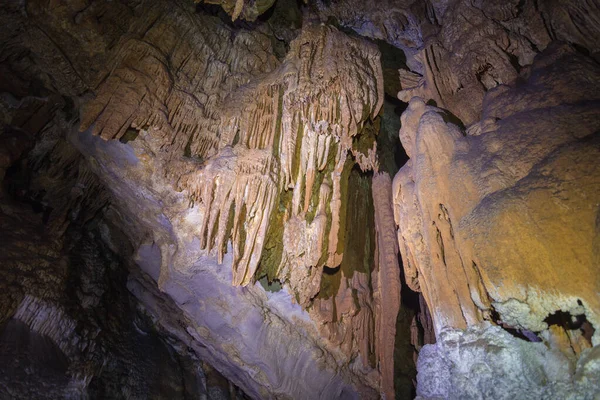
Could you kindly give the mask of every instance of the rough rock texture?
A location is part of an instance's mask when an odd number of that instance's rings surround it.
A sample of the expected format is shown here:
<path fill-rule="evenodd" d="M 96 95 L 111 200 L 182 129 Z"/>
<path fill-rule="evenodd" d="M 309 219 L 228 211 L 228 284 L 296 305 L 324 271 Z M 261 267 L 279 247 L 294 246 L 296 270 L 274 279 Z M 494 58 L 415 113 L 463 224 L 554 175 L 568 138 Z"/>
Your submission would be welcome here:
<path fill-rule="evenodd" d="M 394 179 L 394 210 L 406 281 L 413 290 L 422 292 L 431 312 L 438 341 L 447 327 L 464 329 L 487 320 L 528 341 L 543 341 L 553 352 L 563 354 L 572 364 L 577 359 L 595 366 L 597 350 L 583 350 L 600 343 L 597 328 L 600 323 L 598 218 L 600 194 L 598 162 L 600 114 L 598 98 L 600 79 L 595 44 L 572 33 L 573 23 L 583 32 L 597 27 L 591 22 L 598 13 L 595 3 L 575 2 L 568 4 L 549 3 L 537 9 L 527 1 L 514 8 L 509 3 L 501 7 L 460 2 L 446 10 L 435 44 L 422 50 L 423 79 L 416 72 L 400 71 L 400 100 L 411 101 L 403 115 L 399 136 L 410 159 Z M 429 371 L 419 375 L 419 392 L 426 398 L 500 397 L 529 396 L 539 398 L 543 385 L 541 378 L 526 387 L 520 377 L 496 382 L 490 376 L 472 382 L 479 364 L 453 358 L 449 373 L 442 365 L 455 351 L 443 343 L 422 353 L 419 367 Z M 575 389 L 584 398 L 598 389 L 584 383 Z M 549 388 L 546 396 L 561 397 L 569 388 Z M 505 345 L 515 354 L 528 352 L 515 343 Z M 500 332 L 499 327 L 486 332 L 487 341 Z M 502 394 L 489 392 L 500 386 L 511 388 Z M 433 369 L 438 368 L 447 378 L 434 378 Z M 439 394 L 434 387 L 436 381 L 444 386 Z M 490 360 L 493 369 L 503 361 Z M 569 40 L 572 44 L 559 43 L 553 39 Z M 536 345 L 543 360 L 544 347 Z M 468 17 L 472 25 L 459 21 Z M 518 36 L 510 31 L 518 26 Z"/>
<path fill-rule="evenodd" d="M 419 386 L 417 392 L 417 399 L 462 399 L 466 398 L 479 399 L 491 398 L 496 399 L 510 399 L 514 398 L 527 399 L 553 398 L 568 399 L 595 399 L 600 389 L 600 347 L 586 350 L 575 364 L 556 349 L 548 350 L 545 344 L 527 342 L 512 336 L 499 327 L 486 323 L 466 330 L 446 329 L 440 332 L 436 345 L 427 345 L 421 350 L 418 365 Z"/>
<path fill-rule="evenodd" d="M 422 76 L 415 85 L 413 79 L 406 79 L 407 75 L 401 75 L 402 90 L 398 97 L 407 102 L 415 95 L 435 101 L 439 107 L 449 110 L 467 126 L 481 119 L 482 102 L 486 92 L 496 86 L 514 83 L 522 70 L 531 64 L 535 55 L 546 48 L 554 40 L 567 41 L 584 48 L 594 55 L 598 52 L 597 42 L 588 39 L 600 36 L 596 19 L 600 11 L 599 5 L 595 2 L 582 1 L 566 2 L 544 2 L 538 6 L 536 2 L 511 0 L 507 2 L 469 1 L 456 1 L 442 10 L 436 9 L 435 17 L 439 22 L 440 28 L 415 57 L 423 69 L 412 71 Z"/>
<path fill-rule="evenodd" d="M 378 329 L 374 298 L 384 306 L 385 319 L 396 320 L 399 286 L 373 288 L 371 281 L 376 242 L 373 217 L 361 211 L 365 199 L 372 205 L 372 190 L 366 172 L 379 169 L 376 152 L 377 116 L 383 104 L 383 82 L 377 46 L 324 25 L 305 25 L 282 59 L 277 57 L 269 23 L 242 28 L 227 25 L 217 18 L 196 12 L 192 4 L 157 2 L 149 3 L 123 2 L 113 8 L 96 1 L 83 10 L 74 4 L 51 5 L 41 1 L 25 5 L 5 5 L 6 14 L 22 18 L 18 24 L 9 20 L 3 52 L 8 71 L 25 82 L 44 79 L 39 111 L 39 127 L 20 126 L 16 117 L 9 123 L 32 137 L 7 148 L 2 164 L 5 171 L 35 143 L 47 141 L 46 126 L 56 126 L 54 140 L 70 149 L 65 155 L 46 143 L 50 168 L 59 169 L 74 162 L 80 168 L 68 177 L 85 203 L 59 205 L 61 190 L 40 194 L 41 202 L 54 201 L 46 210 L 77 208 L 91 213 L 111 200 L 111 213 L 101 215 L 126 234 L 130 249 L 114 248 L 114 252 L 133 259 L 145 273 L 131 272 L 127 287 L 153 315 L 160 334 L 176 338 L 254 398 L 301 396 L 307 398 L 376 397 L 382 386 L 392 398 L 394 326 Z M 284 289 L 272 295 L 255 282 L 261 277 L 284 284 Z M 35 311 L 56 306 L 33 302 L 32 316 L 26 313 L 22 319 L 37 328 Z M 398 264 L 385 262 L 374 272 L 399 276 Z M 94 296 L 80 295 L 82 305 L 103 307 Z M 8 318 L 18 310 L 18 299 L 2 310 Z M 65 110 L 51 125 L 43 116 L 53 117 L 60 106 Z M 98 290 L 95 283 L 84 281 L 85 292 Z M 31 54 L 32 60 L 19 63 L 18 54 Z M 323 282 L 326 268 L 337 272 Z M 108 246 L 115 246 L 114 237 L 104 235 Z M 6 106 L 21 111 L 20 101 Z M 292 369 L 303 371 L 300 377 L 289 374 Z M 32 34 L 44 38 L 33 44 Z M 102 15 L 110 22 L 97 22 Z M 5 130 L 8 143 L 11 131 Z"/>
<path fill-rule="evenodd" d="M 316 4 L 317 12 L 321 20 L 335 22 L 358 33 L 363 36 L 384 41 L 404 51 L 409 67 L 420 70 L 421 66 L 413 59 L 426 44 L 427 37 L 436 31 L 434 10 L 429 1 L 401 0 L 386 0 L 380 1 L 375 8 L 371 3 L 358 0 L 327 1 L 317 0 Z"/>
<path fill-rule="evenodd" d="M 219 4 L 231 17 L 233 21 L 240 18 L 250 21 L 254 21 L 259 16 L 269 9 L 274 4 L 275 0 L 201 0 L 195 0 L 198 2 L 204 2 L 208 4 Z"/>
<path fill-rule="evenodd" d="M 484 102 L 484 119 L 466 131 L 445 120 L 444 111 L 426 104 L 419 98 L 414 98 L 404 114 L 400 137 L 411 159 L 395 178 L 396 221 L 400 228 L 398 233 L 408 283 L 414 288 L 422 290 L 431 309 L 437 332 L 444 326 L 464 327 L 484 319 L 492 319 L 491 313 L 498 312 L 502 321 L 510 325 L 534 331 L 546 330 L 545 319 L 559 309 L 575 315 L 585 314 L 592 325 L 598 325 L 597 227 L 596 220 L 600 190 L 597 179 L 599 171 L 594 160 L 598 155 L 597 132 L 600 117 L 597 97 L 600 71 L 595 63 L 567 46 L 553 46 L 534 63 L 526 83 L 514 88 L 502 86 L 489 93 Z"/>
<path fill-rule="evenodd" d="M 297 2 L 293 0 L 153 1 L 139 0 L 62 2 L 36 0 L 0 4 L 0 225 L 2 229 L 0 300 L 2 387 L 9 396 L 28 398 L 37 375 L 46 397 L 238 397 L 242 391 L 252 398 L 377 398 L 410 397 L 414 355 L 421 350 L 420 395 L 450 397 L 487 396 L 503 382 L 482 373 L 452 352 L 451 335 L 494 367 L 504 358 L 525 360 L 532 369 L 545 356 L 557 370 L 538 374 L 530 387 L 508 379 L 512 398 L 522 389 L 538 394 L 543 377 L 592 377 L 599 340 L 598 268 L 600 264 L 598 138 L 599 115 L 598 4 L 594 1 L 385 1 L 375 4 L 354 0 Z M 450 377 L 438 392 L 430 365 Z M 583 381 L 573 390 L 585 397 L 594 388 Z M 506 350 L 498 360 L 492 342 Z M 486 320 L 497 327 L 473 328 Z M 437 333 L 443 341 L 431 348 Z"/>
<path fill-rule="evenodd" d="M 0 223 L 2 227 L 2 297 L 0 321 L 0 397 L 14 399 L 99 398 L 129 398 L 133 397 L 176 398 L 196 397 L 219 398 L 218 393 L 230 395 L 229 383 L 225 381 L 226 392 L 222 390 L 223 384 L 207 383 L 207 379 L 222 379 L 218 374 L 202 366 L 194 354 L 168 336 L 161 334 L 143 309 L 125 287 L 127 268 L 115 252 L 123 243 L 123 234 L 103 221 L 111 212 L 106 193 L 73 148 L 51 133 L 57 127 L 50 123 L 44 135 L 46 142 L 40 141 L 20 162 L 8 168 L 0 196 Z M 55 191 L 63 196 L 43 197 L 40 193 L 50 193 Z M 60 161 L 53 157 L 64 156 Z"/>
<path fill-rule="evenodd" d="M 595 38 L 600 37 L 597 18 L 600 11 L 598 2 L 580 0 L 567 2 L 553 1 L 538 2 L 529 0 L 489 1 L 456 0 L 434 1 L 383 1 L 374 8 L 370 3 L 358 0 L 344 0 L 335 2 L 317 1 L 316 7 L 322 20 L 335 19 L 339 24 L 364 36 L 387 41 L 406 53 L 408 69 L 400 70 L 401 91 L 398 97 L 407 103 L 414 95 L 435 101 L 438 106 L 448 110 L 459 118 L 465 126 L 480 120 L 482 101 L 487 91 L 499 85 L 513 83 L 521 71 L 532 63 L 534 56 L 556 40 L 568 42 L 583 49 L 596 59 L 599 48 Z"/>

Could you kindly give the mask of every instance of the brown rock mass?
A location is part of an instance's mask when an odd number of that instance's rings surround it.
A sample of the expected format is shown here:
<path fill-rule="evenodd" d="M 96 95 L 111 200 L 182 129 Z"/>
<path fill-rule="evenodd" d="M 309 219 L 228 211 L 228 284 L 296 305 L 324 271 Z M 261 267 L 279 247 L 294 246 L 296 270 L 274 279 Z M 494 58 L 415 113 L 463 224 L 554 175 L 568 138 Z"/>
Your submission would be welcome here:
<path fill-rule="evenodd" d="M 431 309 L 437 333 L 444 326 L 465 327 L 485 319 L 493 320 L 495 311 L 503 322 L 511 326 L 534 331 L 547 329 L 545 319 L 557 310 L 569 311 L 574 315 L 584 314 L 595 326 L 598 322 L 598 265 L 596 216 L 600 193 L 597 180 L 599 172 L 593 159 L 597 156 L 596 131 L 599 121 L 597 101 L 599 71 L 596 64 L 578 55 L 569 46 L 553 46 L 533 62 L 526 86 L 513 88 L 501 86 L 489 92 L 484 100 L 483 119 L 465 131 L 447 120 L 443 110 L 427 105 L 419 98 L 413 98 L 404 114 L 400 137 L 411 159 L 394 180 L 395 215 L 407 279 L 413 288 L 422 290 Z M 546 93 L 563 93 L 559 98 Z"/>
<path fill-rule="evenodd" d="M 382 378 L 382 392 L 386 398 L 394 398 L 394 361 L 393 357 L 396 332 L 396 320 L 400 307 L 400 293 L 401 289 L 397 242 L 395 236 L 395 230 L 392 205 L 392 183 L 390 177 L 385 173 L 377 173 L 373 178 L 373 195 L 375 210 L 375 224 L 377 235 L 377 255 L 376 262 L 377 268 L 376 275 L 373 280 L 376 315 L 377 343 L 376 350 L 378 357 Z"/>

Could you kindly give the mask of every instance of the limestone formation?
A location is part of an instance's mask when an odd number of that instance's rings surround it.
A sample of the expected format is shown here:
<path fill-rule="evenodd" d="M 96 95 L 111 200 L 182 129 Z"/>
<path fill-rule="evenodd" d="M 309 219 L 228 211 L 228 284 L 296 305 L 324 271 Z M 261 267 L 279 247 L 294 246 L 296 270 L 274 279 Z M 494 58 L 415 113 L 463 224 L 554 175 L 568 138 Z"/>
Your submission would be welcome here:
<path fill-rule="evenodd" d="M 108 69 L 101 74 L 102 78 L 94 99 L 86 103 L 83 109 L 80 129 L 83 131 L 91 127 L 92 133 L 107 139 L 121 139 L 128 131 L 152 128 L 157 128 L 160 133 L 154 151 L 164 153 L 168 157 L 179 157 L 183 154 L 203 158 L 214 155 L 218 146 L 219 115 L 226 95 L 236 88 L 247 83 L 255 75 L 273 70 L 278 62 L 268 48 L 269 39 L 264 33 L 241 31 L 232 38 L 226 27 L 221 26 L 212 18 L 198 18 L 188 9 L 181 7 L 171 7 L 166 10 L 164 4 L 158 3 L 147 9 L 132 25 L 129 33 L 110 54 L 109 58 L 104 61 Z"/>
<path fill-rule="evenodd" d="M 378 267 L 377 276 L 373 279 L 375 291 L 376 305 L 377 352 L 382 374 L 382 392 L 388 398 L 394 398 L 393 373 L 394 369 L 393 360 L 394 345 L 396 333 L 396 320 L 400 306 L 400 280 L 398 260 L 398 249 L 395 234 L 395 227 L 393 223 L 392 194 L 392 183 L 390 177 L 385 173 L 380 173 L 373 176 L 373 193 L 375 209 L 375 225 L 377 233 L 377 245 L 378 251 L 376 263 Z"/>
<path fill-rule="evenodd" d="M 376 4 L 359 0 L 174 0 L 68 1 L 33 0 L 0 3 L 0 311 L 0 398 L 253 398 L 260 399 L 492 398 L 593 397 L 596 391 L 600 311 L 599 284 L 600 125 L 599 6 L 595 1 L 384 0 Z"/>
<path fill-rule="evenodd" d="M 464 125 L 471 125 L 481 118 L 482 103 L 485 93 L 496 86 L 516 83 L 519 73 L 530 66 L 536 54 L 543 50 L 554 40 L 566 41 L 585 48 L 593 54 L 598 52 L 597 43 L 591 43 L 589 38 L 600 36 L 594 17 L 599 12 L 598 3 L 584 1 L 562 2 L 545 2 L 539 6 L 533 1 L 510 1 L 506 2 L 484 1 L 461 1 L 450 2 L 433 2 L 429 13 L 425 13 L 421 25 L 420 35 L 430 34 L 430 38 L 415 46 L 419 51 L 414 54 L 408 66 L 412 71 L 400 71 L 402 89 L 398 97 L 407 103 L 415 95 L 435 102 L 438 106 L 447 110 L 460 119 Z M 416 7 L 417 1 L 409 7 Z"/>
<path fill-rule="evenodd" d="M 597 228 L 595 222 L 600 192 L 596 178 L 600 173 L 594 161 L 598 157 L 597 128 L 599 121 L 597 101 L 598 67 L 566 46 L 552 46 L 534 62 L 526 85 L 521 88 L 498 87 L 485 97 L 482 120 L 465 131 L 452 123 L 443 110 L 427 105 L 419 98 L 413 98 L 404 114 L 400 137 L 411 159 L 394 179 L 395 218 L 399 227 L 398 236 L 408 282 L 414 289 L 422 291 L 431 310 L 437 334 L 446 326 L 464 328 L 485 320 L 519 331 L 527 337 L 537 339 L 531 332 L 536 332 L 550 342 L 560 343 L 563 350 L 580 347 L 580 324 L 570 328 L 549 327 L 549 318 L 559 311 L 585 319 L 596 327 L 598 323 L 598 279 Z M 584 347 L 598 343 L 597 334 L 588 334 Z M 560 98 L 543 95 L 551 92 L 565 94 Z M 451 390 L 462 390 L 457 382 Z"/>
<path fill-rule="evenodd" d="M 421 352 L 418 364 L 419 372 L 419 387 L 417 391 L 417 400 L 445 398 L 450 399 L 470 397 L 507 399 L 516 397 L 526 399 L 553 398 L 570 398 L 593 399 L 599 390 L 598 362 L 597 347 L 592 350 L 588 349 L 575 365 L 555 349 L 548 351 L 544 343 L 529 343 L 513 337 L 498 327 L 484 325 L 471 327 L 465 331 L 446 329 L 441 332 L 435 345 L 425 346 Z"/>
<path fill-rule="evenodd" d="M 307 27 L 293 43 L 290 51 L 278 70 L 264 80 L 232 94 L 227 110 L 221 118 L 219 145 L 220 152 L 216 157 L 207 159 L 204 167 L 181 178 L 179 187 L 189 191 L 204 209 L 201 246 L 209 249 L 218 248 L 220 260 L 226 243 L 233 231 L 234 263 L 234 285 L 247 285 L 252 281 L 260 261 L 269 220 L 278 198 L 283 192 L 292 190 L 292 198 L 283 218 L 284 229 L 282 238 L 285 250 L 276 276 L 282 281 L 287 281 L 304 307 L 319 292 L 321 271 L 324 265 L 334 269 L 340 264 L 342 256 L 338 242 L 342 203 L 342 174 L 352 148 L 352 139 L 357 136 L 366 119 L 376 117 L 382 102 L 382 81 L 377 50 L 327 27 Z M 362 71 L 372 71 L 374 75 L 368 76 Z M 355 80 L 365 84 L 356 88 Z M 230 213 L 234 224 L 229 228 Z M 358 58 L 349 58 L 356 53 Z M 216 238 L 210 236 L 214 230 Z"/>
<path fill-rule="evenodd" d="M 204 2 L 210 4 L 219 4 L 231 17 L 234 21 L 239 18 L 242 18 L 253 22 L 259 16 L 269 9 L 273 4 L 275 0 L 259 0 L 255 1 L 239 0 L 195 0 L 198 2 Z"/>
<path fill-rule="evenodd" d="M 595 264 L 595 215 L 599 193 L 594 177 L 599 173 L 591 161 L 595 156 L 595 130 L 598 123 L 598 108 L 592 101 L 597 95 L 597 67 L 566 46 L 551 49 L 534 63 L 527 87 L 513 89 L 503 86 L 489 93 L 484 102 L 484 119 L 476 129 L 472 127 L 467 132 L 477 131 L 477 136 L 468 136 L 457 126 L 444 120 L 444 111 L 424 104 L 422 99 L 414 98 L 404 114 L 400 137 L 411 160 L 395 178 L 396 221 L 400 228 L 398 233 L 406 274 L 415 289 L 422 290 L 431 308 L 437 332 L 445 326 L 463 327 L 491 317 L 493 311 L 498 312 L 502 320 L 512 326 L 535 331 L 547 329 L 544 319 L 557 310 L 569 311 L 574 315 L 584 314 L 595 325 L 597 320 L 598 298 L 596 288 L 598 280 Z M 542 94 L 550 91 L 568 93 L 570 106 L 565 108 Z M 562 168 L 575 158 L 579 160 L 576 167 Z M 566 174 L 576 180 L 578 189 L 571 187 Z M 580 211 L 560 212 L 561 204 L 568 210 Z M 587 77 L 581 74 L 582 69 L 589 71 Z M 528 128 L 534 121 L 537 129 Z"/>
<path fill-rule="evenodd" d="M 309 326 L 308 340 L 325 340 L 326 362 L 343 365 L 360 354 L 365 369 L 373 371 L 370 361 L 377 338 L 381 333 L 393 345 L 394 329 L 380 333 L 375 329 L 369 271 L 356 274 L 349 269 L 340 287 L 330 294 L 323 294 L 323 268 L 337 269 L 343 261 L 346 241 L 348 177 L 355 161 L 363 171 L 377 169 L 374 121 L 383 103 L 383 84 L 377 48 L 325 25 L 307 25 L 291 44 L 290 51 L 280 64 L 266 43 L 268 27 L 253 31 L 237 30 L 234 36 L 214 18 L 192 14 L 184 5 L 167 9 L 159 2 L 131 19 L 129 33 L 104 56 L 105 70 L 99 65 L 101 78 L 90 77 L 87 84 L 95 86 L 95 96 L 82 103 L 80 133 L 68 135 L 75 146 L 93 162 L 91 166 L 114 195 L 114 201 L 125 215 L 137 218 L 129 233 L 139 242 L 138 261 L 167 294 L 178 300 L 180 291 L 193 290 L 199 257 L 212 266 L 213 281 L 249 287 L 249 304 L 266 301 L 254 283 L 263 273 L 283 283 L 292 296 L 318 323 L 322 322 L 315 308 L 319 294 L 337 310 L 326 329 Z M 281 385 L 268 376 L 246 375 L 224 372 L 248 393 L 264 396 Z M 233 348 L 220 347 L 205 356 L 224 371 L 232 360 L 255 357 L 246 339 Z M 370 386 L 379 388 L 378 369 L 366 377 L 345 371 L 340 382 L 350 380 L 366 396 Z M 192 330 L 200 329 L 204 321 L 195 308 L 179 303 Z M 191 340 L 215 347 L 214 334 L 200 330 Z M 145 246 L 155 249 L 153 267 L 146 266 Z M 381 354 L 388 376 L 392 373 L 388 355 Z M 105 142 L 89 137 L 90 133 L 106 140 L 119 139 L 122 143 Z M 231 328 L 238 332 L 245 325 L 241 318 Z M 280 248 L 278 255 L 271 247 L 267 255 L 262 252 L 274 243 Z M 367 269 L 373 252 L 371 248 L 364 256 Z M 270 339 L 256 343 L 263 348 L 274 344 Z M 183 340 L 190 340 L 187 332 L 175 334 Z M 399 272 L 397 264 L 391 264 L 389 273 Z M 318 388 L 307 387 L 292 389 L 310 392 Z M 180 285 L 178 276 L 191 277 Z M 277 361 L 270 356 L 264 356 L 269 364 Z M 363 187 L 365 197 L 371 196 L 369 188 Z M 361 212 L 356 204 L 352 216 Z M 230 273 L 229 283 L 220 281 Z M 386 314 L 395 319 L 393 309 Z M 315 363 L 315 355 L 305 361 Z"/>

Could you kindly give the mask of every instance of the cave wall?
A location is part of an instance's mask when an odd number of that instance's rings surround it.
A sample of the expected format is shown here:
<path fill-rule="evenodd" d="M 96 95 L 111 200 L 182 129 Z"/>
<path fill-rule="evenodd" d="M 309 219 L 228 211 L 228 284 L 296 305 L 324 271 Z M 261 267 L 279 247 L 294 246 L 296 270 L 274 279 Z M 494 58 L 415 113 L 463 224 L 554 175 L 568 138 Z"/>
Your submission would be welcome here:
<path fill-rule="evenodd" d="M 588 40 L 596 36 L 598 5 L 586 2 L 501 3 L 456 2 L 435 16 L 441 26 L 414 57 L 418 65 L 400 71 L 401 90 L 397 97 L 409 104 L 401 119 L 400 139 L 410 159 L 394 178 L 394 210 L 406 282 L 414 290 L 422 292 L 430 311 L 439 344 L 426 347 L 418 362 L 419 375 L 417 392 L 421 398 L 461 398 L 469 394 L 494 398 L 517 396 L 527 398 L 580 396 L 588 399 L 596 390 L 593 376 L 584 377 L 596 362 L 598 295 L 598 165 L 598 63 L 596 43 Z M 480 373 L 487 368 L 499 371 L 510 366 L 500 377 Z M 498 346 L 498 358 L 483 359 L 493 346 Z"/>
<path fill-rule="evenodd" d="M 176 338 L 163 330 L 148 311 L 127 288 L 127 278 L 131 268 L 131 248 L 126 235 L 114 222 L 119 220 L 106 188 L 91 171 L 77 149 L 63 139 L 64 111 L 58 108 L 50 121 L 37 120 L 39 107 L 7 110 L 13 124 L 28 113 L 28 120 L 45 126 L 42 140 L 37 142 L 23 155 L 15 151 L 29 132 L 7 124 L 0 139 L 18 160 L 6 170 L 0 195 L 0 212 L 2 228 L 2 302 L 0 320 L 0 397 L 14 399 L 99 398 L 243 398 L 243 393 L 202 361 Z M 24 91 L 21 102 L 46 102 Z"/>
<path fill-rule="evenodd" d="M 376 7 L 361 1 L 178 1 L 59 2 L 38 0 L 0 5 L 1 163 L 6 295 L 0 309 L 8 343 L 20 332 L 29 339 L 15 347 L 26 349 L 42 342 L 59 374 L 56 393 L 71 389 L 97 396 L 117 393 L 125 370 L 137 377 L 124 386 L 132 395 L 209 396 L 213 382 L 234 397 L 244 394 L 253 398 L 409 398 L 415 373 L 413 359 L 420 352 L 417 394 L 424 398 L 463 398 L 467 392 L 497 397 L 501 382 L 486 374 L 467 384 L 481 363 L 491 369 L 526 362 L 530 369 L 512 375 L 506 395 L 559 396 L 571 390 L 585 396 L 594 391 L 592 371 L 597 362 L 599 296 L 598 185 L 598 4 L 586 1 L 385 1 Z M 158 369 L 170 371 L 150 387 L 139 383 Z M 471 359 L 452 355 L 453 343 L 473 351 Z M 494 345 L 502 349 L 498 357 L 476 361 Z M 84 375 L 64 378 L 64 364 Z M 544 381 L 555 379 L 563 383 L 544 391 Z M 60 326 L 47 323 L 47 314 L 57 316 Z M 115 349 L 133 347 L 123 359 Z"/>
<path fill-rule="evenodd" d="M 84 156 L 80 161 L 96 177 L 110 199 L 116 225 L 124 232 L 133 249 L 128 253 L 145 273 L 131 273 L 126 286 L 154 314 L 156 324 L 200 355 L 253 398 L 296 395 L 307 397 L 375 396 L 380 387 L 376 362 L 385 359 L 391 383 L 393 356 L 376 349 L 371 280 L 373 248 L 367 250 L 359 272 L 335 278 L 333 293 L 319 297 L 323 267 L 339 269 L 343 256 L 346 234 L 348 177 L 355 164 L 364 172 L 376 168 L 374 121 L 382 105 L 382 83 L 378 49 L 373 45 L 323 25 L 308 23 L 291 43 L 285 59 L 277 58 L 269 25 L 232 26 L 197 9 L 192 3 L 119 3 L 116 10 L 98 1 L 87 5 L 31 2 L 26 5 L 7 5 L 5 14 L 22 19 L 7 35 L 4 50 L 9 72 L 27 82 L 44 77 L 43 89 L 72 102 L 67 121 L 61 121 L 61 136 Z M 256 282 L 261 276 L 287 284 L 284 290 L 270 295 Z M 371 197 L 370 185 L 358 185 L 362 199 Z M 385 332 L 387 342 L 394 342 L 394 325 Z M 32 57 L 23 65 L 16 61 L 21 52 Z M 290 376 L 289 369 L 304 370 L 302 378 Z M 31 43 L 32 34 L 40 34 L 45 40 Z M 265 242 L 271 247 L 263 257 Z M 359 140 L 362 131 L 370 133 Z"/>

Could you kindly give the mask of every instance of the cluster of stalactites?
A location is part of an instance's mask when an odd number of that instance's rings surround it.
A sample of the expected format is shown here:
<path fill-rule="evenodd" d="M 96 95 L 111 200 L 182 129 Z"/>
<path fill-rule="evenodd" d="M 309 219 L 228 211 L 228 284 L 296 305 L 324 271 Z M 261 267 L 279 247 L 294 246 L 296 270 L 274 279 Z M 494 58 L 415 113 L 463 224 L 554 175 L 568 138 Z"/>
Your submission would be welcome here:
<path fill-rule="evenodd" d="M 197 15 L 191 15 L 178 7 L 166 10 L 156 6 L 132 26 L 130 35 L 118 45 L 109 62 L 110 70 L 99 84 L 95 98 L 84 106 L 81 127 L 107 139 L 121 138 L 130 129 L 147 129 L 153 133 L 145 139 L 155 154 L 166 154 L 165 167 L 170 171 L 183 154 L 205 160 L 203 167 L 183 168 L 178 183 L 203 210 L 204 218 L 200 227 L 201 244 L 208 252 L 217 249 L 219 261 L 230 237 L 234 242 L 234 285 L 250 282 L 260 258 L 273 206 L 283 191 L 294 190 L 285 221 L 295 218 L 308 221 L 305 225 L 293 223 L 321 247 L 308 258 L 333 267 L 339 265 L 342 255 L 338 240 L 342 206 L 343 172 L 351 153 L 364 169 L 374 165 L 371 154 L 360 155 L 352 148 L 353 140 L 363 129 L 364 123 L 377 115 L 383 101 L 383 81 L 378 49 L 374 45 L 346 35 L 326 25 L 307 25 L 293 42 L 283 63 L 276 69 L 277 62 L 267 49 L 265 36 L 255 32 L 241 31 L 233 38 L 213 21 Z M 260 81 L 252 81 L 251 77 L 271 71 Z M 317 227 L 308 225 L 319 214 Z M 312 268 L 316 261 L 301 260 Z M 326 196 L 331 200 L 326 203 L 317 197 Z M 270 167 L 256 165 L 267 161 Z"/>
<path fill-rule="evenodd" d="M 178 158 L 185 153 L 203 158 L 215 155 L 219 145 L 218 131 L 223 100 L 227 94 L 248 82 L 252 76 L 273 70 L 277 65 L 277 59 L 266 49 L 269 38 L 259 33 L 241 30 L 233 38 L 227 28 L 221 26 L 211 19 L 197 14 L 191 14 L 177 5 L 165 10 L 163 5 L 157 4 L 131 27 L 131 31 L 111 55 L 107 64 L 108 71 L 96 91 L 96 97 L 84 105 L 80 130 L 90 129 L 92 133 L 106 139 L 121 139 L 129 129 L 144 129 L 152 127 L 159 137 L 154 138 L 157 149 L 173 158 Z"/>
<path fill-rule="evenodd" d="M 277 160 L 266 150 L 225 147 L 201 171 L 196 171 L 183 176 L 180 181 L 180 187 L 187 189 L 191 198 L 200 203 L 204 213 L 199 231 L 201 248 L 217 251 L 218 263 L 222 263 L 227 240 L 231 238 L 233 245 L 233 285 L 246 285 L 250 283 L 258 266 L 270 215 L 277 196 L 277 185 L 276 178 L 278 167 Z"/>
<path fill-rule="evenodd" d="M 229 106 L 222 116 L 219 131 L 220 154 L 207 161 L 207 167 L 197 172 L 198 178 L 185 180 L 183 187 L 196 194 L 205 208 L 205 216 L 201 227 L 203 247 L 209 250 L 216 248 L 221 259 L 221 253 L 230 234 L 234 242 L 234 284 L 247 284 L 252 277 L 261 254 L 269 216 L 277 196 L 284 191 L 293 190 L 291 204 L 284 219 L 284 240 L 294 241 L 294 246 L 285 249 L 279 269 L 282 278 L 301 291 L 304 304 L 318 292 L 322 265 L 337 267 L 343 258 L 338 249 L 338 235 L 341 222 L 343 171 L 352 150 L 353 138 L 360 133 L 365 122 L 378 114 L 383 100 L 382 75 L 377 48 L 363 41 L 351 38 L 328 26 L 307 26 L 292 44 L 289 53 L 280 68 L 260 82 L 248 85 L 231 96 Z M 255 177 L 259 197 L 250 199 L 255 193 L 246 189 L 246 176 L 227 177 L 231 168 L 221 167 L 224 149 L 234 147 L 235 163 L 245 164 L 252 151 L 272 155 L 278 162 L 273 172 L 277 178 Z M 238 225 L 234 220 L 231 233 L 228 229 L 229 212 L 239 215 L 241 203 L 252 208 L 260 221 Z M 291 271 L 300 265 L 307 271 L 296 279 Z M 236 197 L 235 210 L 229 211 L 227 196 Z M 236 243 L 236 237 L 245 237 L 246 244 Z M 210 239 L 213 231 L 218 233 L 214 244 Z M 244 252 L 235 252 L 238 247 L 244 247 Z M 243 229 L 247 230 L 245 234 L 235 233 Z M 219 211 L 211 210 L 215 203 Z M 308 222 L 307 213 L 312 216 Z"/>

